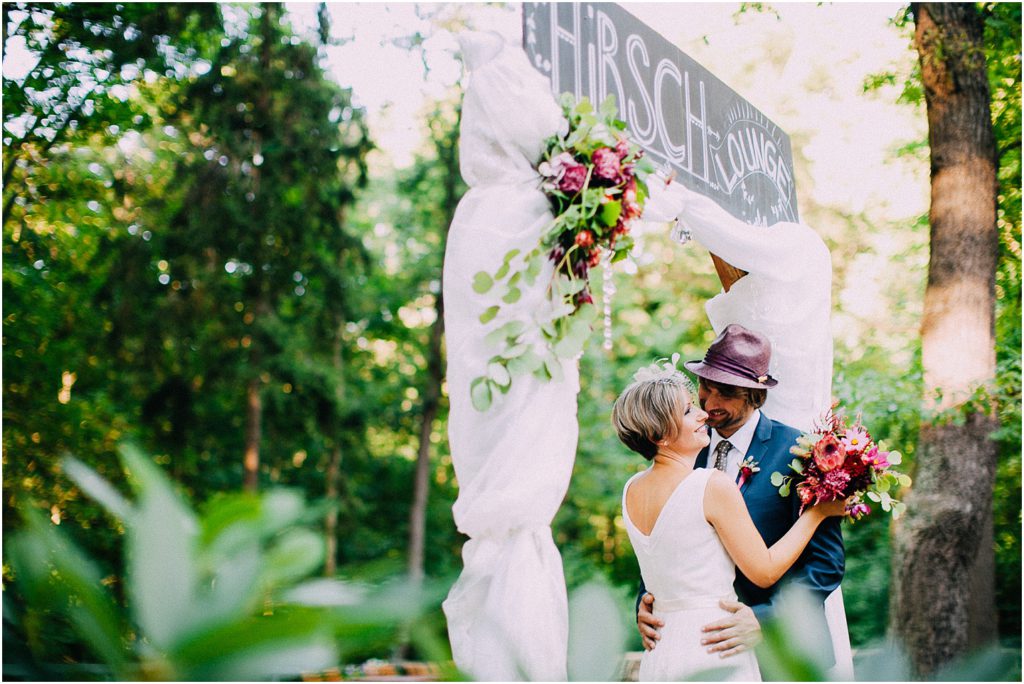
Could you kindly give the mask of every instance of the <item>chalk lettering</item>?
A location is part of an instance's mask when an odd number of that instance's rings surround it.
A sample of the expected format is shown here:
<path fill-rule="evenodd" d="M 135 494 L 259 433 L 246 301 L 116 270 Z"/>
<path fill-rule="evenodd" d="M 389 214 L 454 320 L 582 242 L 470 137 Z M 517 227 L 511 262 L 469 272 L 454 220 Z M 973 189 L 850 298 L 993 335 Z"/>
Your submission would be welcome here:
<path fill-rule="evenodd" d="M 655 110 L 657 114 L 657 126 L 662 149 L 670 161 L 681 165 L 685 160 L 686 149 L 685 145 L 677 145 L 670 139 L 667 127 L 668 118 L 665 106 L 666 100 L 664 96 L 664 82 L 667 75 L 671 75 L 681 89 L 683 82 L 682 75 L 676 65 L 667 59 L 663 59 L 658 64 L 655 72 L 654 83 Z"/>
<path fill-rule="evenodd" d="M 523 5 L 524 49 L 535 68 L 550 77 L 553 93 L 570 92 L 577 98 L 586 95 L 596 104 L 612 93 L 635 140 L 649 152 L 651 158 L 672 168 L 680 182 L 715 199 L 729 211 L 746 222 L 766 224 L 769 220 L 798 221 L 789 138 L 778 127 L 704 68 L 615 3 L 527 3 Z"/>
<path fill-rule="evenodd" d="M 645 115 L 646 123 L 640 123 L 635 99 L 629 96 L 626 100 L 627 123 L 639 144 L 648 147 L 654 142 L 656 131 L 656 122 L 654 116 L 654 106 L 645 86 L 645 78 L 640 74 L 635 55 L 639 54 L 644 67 L 649 67 L 650 63 L 646 47 L 642 39 L 636 35 L 630 35 L 626 41 L 627 63 L 646 113 Z"/>
<path fill-rule="evenodd" d="M 613 93 L 616 97 L 616 103 L 620 108 L 625 100 L 621 79 L 615 59 L 618 52 L 618 37 L 613 23 L 606 13 L 599 10 L 597 14 L 597 22 L 599 74 L 598 100 L 603 101 L 610 92 L 609 82 L 613 83 L 615 89 Z"/>

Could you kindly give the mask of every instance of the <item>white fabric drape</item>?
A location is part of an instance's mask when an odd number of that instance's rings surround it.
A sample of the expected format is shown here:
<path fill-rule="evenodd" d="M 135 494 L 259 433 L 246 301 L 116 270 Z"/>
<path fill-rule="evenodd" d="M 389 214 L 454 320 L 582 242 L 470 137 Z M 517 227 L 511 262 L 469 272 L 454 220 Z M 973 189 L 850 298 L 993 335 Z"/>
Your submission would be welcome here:
<path fill-rule="evenodd" d="M 763 410 L 767 416 L 808 432 L 815 422 L 831 405 L 833 346 L 830 321 L 832 272 L 829 249 L 813 229 L 801 223 L 779 222 L 769 227 L 753 226 L 734 217 L 709 198 L 674 182 L 666 187 L 663 181 L 651 180 L 651 195 L 644 210 L 644 221 L 661 222 L 678 219 L 690 232 L 695 240 L 728 263 L 748 273 L 704 305 L 716 335 L 733 322 L 766 335 L 772 343 L 771 374 L 779 384 L 770 390 Z M 837 662 L 832 674 L 836 679 L 853 679 L 852 657 L 841 588 L 831 594 L 824 604 Z"/>
<path fill-rule="evenodd" d="M 499 300 L 494 292 L 480 296 L 471 287 L 476 271 L 495 272 L 510 249 L 531 250 L 552 218 L 534 166 L 543 150 L 543 141 L 567 125 L 545 79 L 532 68 L 521 48 L 505 45 L 497 34 L 464 33 L 459 38 L 470 79 L 464 96 L 460 134 L 460 171 L 470 188 L 459 204 L 449 231 L 443 274 L 447 352 L 447 383 L 450 400 L 449 442 L 460 494 L 452 510 L 458 530 L 470 537 L 463 549 L 464 568 L 444 603 L 455 665 L 477 680 L 565 680 L 568 636 L 567 596 L 561 560 L 549 526 L 568 488 L 578 436 L 577 409 L 578 369 L 575 361 L 563 361 L 564 381 L 542 382 L 531 375 L 515 377 L 507 395 L 497 395 L 487 412 L 472 407 L 469 390 L 473 378 L 486 374 L 488 362 L 499 350 L 487 344 L 484 335 L 514 317 L 526 320 L 550 310 L 545 291 L 554 268 L 549 261 L 534 287 L 524 287 L 519 302 L 502 306 L 502 314 L 485 326 L 479 322 L 480 313 Z"/>

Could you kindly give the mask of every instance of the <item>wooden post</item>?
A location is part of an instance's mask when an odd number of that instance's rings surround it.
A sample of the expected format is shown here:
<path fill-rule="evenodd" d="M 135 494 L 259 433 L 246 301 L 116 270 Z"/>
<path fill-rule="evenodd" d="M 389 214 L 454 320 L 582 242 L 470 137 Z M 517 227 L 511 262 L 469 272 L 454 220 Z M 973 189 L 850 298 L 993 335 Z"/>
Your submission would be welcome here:
<path fill-rule="evenodd" d="M 732 285 L 738 280 L 747 274 L 747 272 L 736 268 L 716 255 L 710 254 L 715 267 L 717 274 L 725 292 L 729 292 Z"/>

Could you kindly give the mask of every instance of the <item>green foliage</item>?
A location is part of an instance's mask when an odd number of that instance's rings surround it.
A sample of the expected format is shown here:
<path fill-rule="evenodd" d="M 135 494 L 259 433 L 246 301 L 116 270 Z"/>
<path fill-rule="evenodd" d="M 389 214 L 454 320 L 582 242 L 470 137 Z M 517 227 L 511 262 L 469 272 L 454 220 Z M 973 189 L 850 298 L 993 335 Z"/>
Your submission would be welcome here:
<path fill-rule="evenodd" d="M 61 529 L 46 522 L 34 508 L 25 510 L 25 528 L 7 540 L 5 556 L 12 566 L 14 582 L 5 594 L 5 648 L 28 648 L 30 671 L 16 672 L 5 667 L 5 676 L 56 675 L 53 664 L 69 657 L 65 645 L 48 638 L 63 622 L 114 679 L 217 680 L 254 680 L 291 676 L 335 666 L 343 652 L 338 638 L 351 637 L 354 628 L 389 629 L 416 616 L 421 598 L 407 592 L 400 606 L 385 592 L 371 593 L 367 588 L 330 579 L 308 579 L 323 564 L 324 538 L 309 528 L 321 512 L 307 506 L 295 490 L 273 489 L 261 494 L 227 494 L 210 500 L 200 514 L 195 513 L 154 463 L 132 447 L 123 447 L 120 457 L 136 496 L 132 502 L 80 461 L 67 460 L 67 470 L 82 490 L 106 507 L 126 529 L 124 568 L 126 609 L 104 584 L 96 562 L 69 541 Z M 19 631 L 25 643 L 7 643 Z M 91 674 L 96 670 L 84 669 L 73 674 Z"/>

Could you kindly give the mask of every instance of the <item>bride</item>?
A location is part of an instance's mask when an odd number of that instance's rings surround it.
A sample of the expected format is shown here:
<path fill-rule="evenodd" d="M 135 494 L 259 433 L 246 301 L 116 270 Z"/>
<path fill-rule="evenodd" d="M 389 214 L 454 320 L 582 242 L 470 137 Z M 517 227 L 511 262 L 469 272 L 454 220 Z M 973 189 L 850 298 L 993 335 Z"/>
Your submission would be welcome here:
<path fill-rule="evenodd" d="M 761 680 L 754 652 L 746 651 L 724 660 L 701 645 L 701 627 L 727 614 L 719 605 L 720 599 L 737 600 L 733 587 L 736 567 L 761 588 L 773 585 L 798 558 L 820 523 L 828 517 L 844 515 L 844 500 L 809 507 L 780 540 L 768 548 L 754 525 L 737 486 L 725 473 L 709 468 L 693 469 L 698 453 L 711 442 L 705 423 L 708 415 L 695 404 L 693 386 L 683 373 L 670 366 L 642 369 L 615 402 L 612 419 L 621 442 L 653 463 L 648 469 L 633 476 L 625 485 L 623 496 L 623 520 L 638 559 L 645 586 L 655 597 L 654 614 L 664 622 L 657 647 L 643 654 L 639 675 L 640 681 L 661 681 L 712 676 L 711 669 L 728 668 L 717 677 L 737 681 Z"/>

